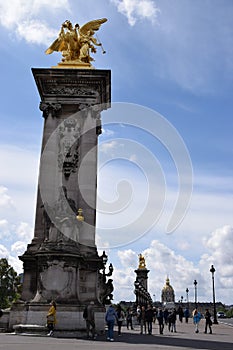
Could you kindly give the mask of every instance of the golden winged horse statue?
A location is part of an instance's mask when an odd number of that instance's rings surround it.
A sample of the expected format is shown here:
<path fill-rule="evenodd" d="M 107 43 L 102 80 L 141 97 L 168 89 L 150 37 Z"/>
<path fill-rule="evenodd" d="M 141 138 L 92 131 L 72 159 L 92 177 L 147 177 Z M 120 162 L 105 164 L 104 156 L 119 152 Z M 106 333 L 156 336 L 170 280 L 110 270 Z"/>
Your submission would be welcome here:
<path fill-rule="evenodd" d="M 104 23 L 108 20 L 106 18 L 102 18 L 88 22 L 81 27 L 77 23 L 73 26 L 71 22 L 67 20 L 62 24 L 60 32 L 58 37 L 45 52 L 46 54 L 50 54 L 56 51 L 62 52 L 62 62 L 58 63 L 58 67 L 70 67 L 93 68 L 90 62 L 95 60 L 90 56 L 90 53 L 96 53 L 96 46 L 101 46 L 104 54 L 105 52 L 102 46 L 93 35 L 100 27 Z"/>

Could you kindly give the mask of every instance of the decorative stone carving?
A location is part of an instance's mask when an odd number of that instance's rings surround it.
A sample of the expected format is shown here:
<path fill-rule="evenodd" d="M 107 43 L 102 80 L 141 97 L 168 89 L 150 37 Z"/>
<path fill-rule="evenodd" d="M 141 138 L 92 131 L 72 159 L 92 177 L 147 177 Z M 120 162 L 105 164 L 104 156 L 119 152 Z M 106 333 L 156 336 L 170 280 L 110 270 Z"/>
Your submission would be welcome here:
<path fill-rule="evenodd" d="M 63 171 L 65 178 L 69 178 L 71 172 L 75 172 L 77 168 L 78 164 L 79 156 L 78 147 L 79 149 L 79 143 L 80 129 L 77 125 L 77 122 L 73 119 L 69 118 L 63 122 L 59 129 L 59 142 L 58 149 L 59 147 L 58 159 L 58 163 L 59 169 Z"/>
<path fill-rule="evenodd" d="M 98 93 L 95 91 L 88 89 L 81 89 L 80 87 L 64 86 L 55 86 L 57 87 L 47 85 L 47 93 L 51 94 L 60 95 L 67 95 L 71 96 L 76 95 L 80 97 L 97 96 L 98 96 Z"/>
<path fill-rule="evenodd" d="M 61 104 L 59 103 L 55 103 L 41 102 L 39 107 L 40 109 L 43 113 L 43 117 L 46 118 L 51 114 L 53 118 L 54 116 L 55 118 L 57 111 L 59 111 L 61 108 Z"/>
<path fill-rule="evenodd" d="M 45 265 L 41 266 L 41 270 L 39 274 L 38 287 L 36 295 L 32 302 L 37 302 L 41 301 L 54 299 L 59 300 L 67 300 L 71 298 L 75 298 L 77 297 L 74 293 L 74 288 L 76 275 L 75 268 L 71 266 L 66 265 L 65 261 L 60 261 L 55 259 L 55 260 L 48 261 Z"/>
<path fill-rule="evenodd" d="M 44 211 L 44 217 L 45 225 L 44 223 L 45 235 L 45 242 L 52 243 L 58 243 L 70 241 L 79 242 L 79 224 L 77 218 L 76 220 L 77 210 L 76 205 L 73 199 L 68 197 L 66 187 L 62 186 L 60 189 L 60 193 L 58 198 L 56 202 L 50 207 L 46 202 L 43 207 Z"/>

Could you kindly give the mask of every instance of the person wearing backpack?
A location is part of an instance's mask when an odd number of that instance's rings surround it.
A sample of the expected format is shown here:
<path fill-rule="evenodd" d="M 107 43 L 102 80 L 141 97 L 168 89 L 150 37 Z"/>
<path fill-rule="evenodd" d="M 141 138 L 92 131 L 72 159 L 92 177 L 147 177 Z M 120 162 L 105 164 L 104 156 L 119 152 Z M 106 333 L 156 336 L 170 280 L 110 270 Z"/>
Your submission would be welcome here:
<path fill-rule="evenodd" d="M 114 327 L 115 321 L 119 321 L 118 320 L 117 314 L 112 304 L 110 304 L 108 309 L 105 315 L 105 320 L 107 324 L 108 329 L 107 334 L 107 340 L 112 341 L 114 341 L 114 336 L 113 338 L 114 331 Z"/>

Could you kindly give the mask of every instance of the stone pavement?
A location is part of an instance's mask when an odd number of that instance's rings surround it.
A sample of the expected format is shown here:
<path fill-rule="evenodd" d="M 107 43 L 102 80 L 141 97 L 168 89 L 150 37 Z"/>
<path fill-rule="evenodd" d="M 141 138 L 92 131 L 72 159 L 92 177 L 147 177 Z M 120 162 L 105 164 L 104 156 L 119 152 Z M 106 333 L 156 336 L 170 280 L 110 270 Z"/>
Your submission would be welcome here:
<path fill-rule="evenodd" d="M 106 335 L 97 336 L 97 340 L 58 338 L 54 337 L 22 335 L 17 335 L 10 333 L 0 333 L 0 349 L 5 350 L 107 350 L 111 349 L 116 350 L 129 350 L 139 348 L 148 350 L 152 349 L 167 350 L 188 350 L 193 349 L 228 350 L 233 350 L 233 327 L 220 323 L 217 325 L 213 325 L 213 334 L 204 334 L 204 319 L 200 324 L 200 331 L 197 335 L 194 331 L 194 326 L 191 319 L 188 324 L 177 322 L 177 333 L 169 333 L 165 325 L 164 334 L 160 336 L 157 322 L 153 326 L 153 335 L 146 334 L 140 335 L 139 326 L 135 326 L 135 330 L 127 330 L 126 327 L 122 327 L 122 335 L 119 337 L 115 331 L 115 342 L 106 341 Z"/>

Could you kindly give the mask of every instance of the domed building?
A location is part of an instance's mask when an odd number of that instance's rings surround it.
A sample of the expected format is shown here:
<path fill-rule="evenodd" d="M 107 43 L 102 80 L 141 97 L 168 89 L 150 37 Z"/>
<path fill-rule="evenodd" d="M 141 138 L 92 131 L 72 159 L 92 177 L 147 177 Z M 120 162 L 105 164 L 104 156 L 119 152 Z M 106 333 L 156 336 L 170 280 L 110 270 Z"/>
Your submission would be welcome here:
<path fill-rule="evenodd" d="M 170 285 L 170 281 L 168 277 L 167 277 L 165 286 L 163 287 L 161 295 L 161 299 L 162 303 L 167 302 L 175 302 L 175 295 L 173 287 Z"/>

